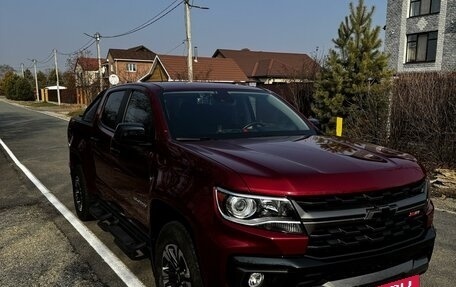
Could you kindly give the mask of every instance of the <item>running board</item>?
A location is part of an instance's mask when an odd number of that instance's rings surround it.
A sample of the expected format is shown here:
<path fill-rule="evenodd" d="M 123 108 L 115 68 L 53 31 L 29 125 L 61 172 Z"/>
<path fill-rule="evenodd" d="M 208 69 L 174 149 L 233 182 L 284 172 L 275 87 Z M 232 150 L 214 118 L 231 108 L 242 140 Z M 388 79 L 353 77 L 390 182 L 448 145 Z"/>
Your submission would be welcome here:
<path fill-rule="evenodd" d="M 114 237 L 114 241 L 119 248 L 132 260 L 141 260 L 149 257 L 146 241 L 139 239 L 141 236 L 135 236 L 135 232 L 132 232 L 135 228 L 133 224 L 129 224 L 127 220 L 121 217 L 121 215 L 115 216 L 115 211 L 110 212 L 110 208 L 107 204 L 98 202 L 92 205 L 89 209 L 91 215 L 99 221 L 97 223 L 103 231 L 111 233 Z"/>

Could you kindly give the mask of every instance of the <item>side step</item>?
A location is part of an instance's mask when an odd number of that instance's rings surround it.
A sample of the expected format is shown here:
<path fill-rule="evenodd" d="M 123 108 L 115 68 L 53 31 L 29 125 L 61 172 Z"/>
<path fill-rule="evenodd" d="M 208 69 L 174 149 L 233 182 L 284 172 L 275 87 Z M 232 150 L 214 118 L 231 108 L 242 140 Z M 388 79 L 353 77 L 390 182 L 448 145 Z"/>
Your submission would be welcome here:
<path fill-rule="evenodd" d="M 129 233 L 123 229 L 120 225 L 114 222 L 110 222 L 109 220 L 104 220 L 106 221 L 101 221 L 97 224 L 103 229 L 108 231 L 115 237 L 114 241 L 118 246 L 130 259 L 135 260 L 139 260 L 144 259 L 148 257 L 147 253 L 143 253 L 147 243 L 134 239 L 136 238 L 131 237 Z"/>
<path fill-rule="evenodd" d="M 109 207 L 105 204 L 101 203 L 96 203 L 89 208 L 90 214 L 98 220 L 98 226 L 106 232 L 110 232 L 114 237 L 114 241 L 119 248 L 132 260 L 139 260 L 148 258 L 147 245 L 145 240 L 141 240 L 131 232 L 134 227 L 128 225 L 127 220 L 114 215 L 114 212 L 109 211 Z"/>
<path fill-rule="evenodd" d="M 104 220 L 113 217 L 113 215 L 109 212 L 102 208 L 99 203 L 95 203 L 89 207 L 89 212 L 92 216 L 98 220 Z"/>

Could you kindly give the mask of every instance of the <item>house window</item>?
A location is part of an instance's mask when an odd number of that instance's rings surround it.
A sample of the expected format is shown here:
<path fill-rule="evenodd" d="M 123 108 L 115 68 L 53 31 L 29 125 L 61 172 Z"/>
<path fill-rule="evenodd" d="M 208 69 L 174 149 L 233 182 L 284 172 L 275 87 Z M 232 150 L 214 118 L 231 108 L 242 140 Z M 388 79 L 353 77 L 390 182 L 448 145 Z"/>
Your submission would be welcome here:
<path fill-rule="evenodd" d="M 440 0 L 411 0 L 410 3 L 410 17 L 439 13 L 440 9 Z"/>
<path fill-rule="evenodd" d="M 136 72 L 137 70 L 136 64 L 134 63 L 128 63 L 127 66 L 127 71 L 130 72 Z"/>
<path fill-rule="evenodd" d="M 407 35 L 407 50 L 406 61 L 407 63 L 420 62 L 434 62 L 436 58 L 437 42 L 437 30 L 432 32 L 413 34 Z"/>

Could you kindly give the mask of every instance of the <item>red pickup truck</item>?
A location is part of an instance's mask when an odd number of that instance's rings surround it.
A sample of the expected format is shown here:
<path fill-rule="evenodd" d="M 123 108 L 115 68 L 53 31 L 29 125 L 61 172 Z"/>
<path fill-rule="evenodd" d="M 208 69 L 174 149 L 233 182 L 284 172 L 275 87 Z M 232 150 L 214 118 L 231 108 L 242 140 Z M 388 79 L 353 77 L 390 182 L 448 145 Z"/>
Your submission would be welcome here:
<path fill-rule="evenodd" d="M 413 277 L 413 283 L 428 267 L 434 245 L 433 210 L 425 172 L 412 156 L 383 147 L 324 135 L 278 96 L 264 89 L 228 84 L 193 83 L 132 83 L 111 88 L 98 95 L 82 116 L 71 119 L 68 129 L 71 174 L 76 212 L 81 220 L 97 219 L 101 228 L 112 233 L 117 244 L 133 259 L 151 258 L 157 286 L 228 286 L 232 287 L 305 286 L 376 286 Z"/>

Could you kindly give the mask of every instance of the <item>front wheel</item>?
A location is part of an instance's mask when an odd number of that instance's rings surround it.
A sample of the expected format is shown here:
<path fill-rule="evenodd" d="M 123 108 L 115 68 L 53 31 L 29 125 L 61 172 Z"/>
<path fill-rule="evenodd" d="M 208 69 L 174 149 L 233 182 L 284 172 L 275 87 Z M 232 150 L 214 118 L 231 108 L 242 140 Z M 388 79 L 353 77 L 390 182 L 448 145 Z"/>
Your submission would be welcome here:
<path fill-rule="evenodd" d="M 89 212 L 89 208 L 93 201 L 92 196 L 88 192 L 85 177 L 81 166 L 76 166 L 72 172 L 73 197 L 76 213 L 79 219 L 83 221 L 87 221 L 93 219 L 93 218 Z"/>
<path fill-rule="evenodd" d="M 193 244 L 193 241 L 185 227 L 180 222 L 170 222 L 163 227 L 158 237 L 156 245 L 154 262 L 155 268 L 155 273 L 156 282 L 158 287 L 203 287 L 197 259 Z"/>

